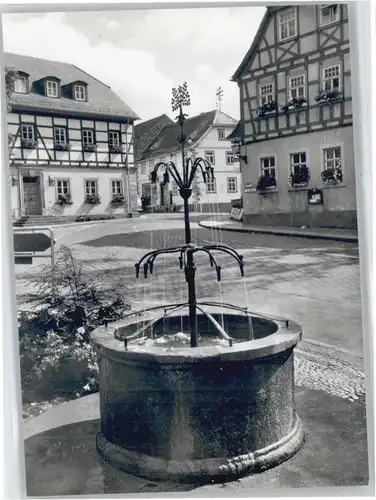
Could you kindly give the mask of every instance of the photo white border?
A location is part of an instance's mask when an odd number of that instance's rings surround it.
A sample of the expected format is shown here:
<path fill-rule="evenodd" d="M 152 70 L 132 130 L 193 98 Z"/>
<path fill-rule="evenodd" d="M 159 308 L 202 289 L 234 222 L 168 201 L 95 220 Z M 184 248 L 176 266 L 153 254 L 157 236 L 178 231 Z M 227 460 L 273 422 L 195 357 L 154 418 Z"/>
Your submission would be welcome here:
<path fill-rule="evenodd" d="M 321 498 L 342 497 L 374 497 L 375 449 L 374 418 L 374 327 L 376 318 L 374 287 L 374 225 L 375 197 L 372 171 L 375 165 L 372 143 L 376 144 L 375 124 L 373 118 L 376 112 L 375 100 L 376 82 L 375 76 L 376 58 L 376 1 L 349 1 L 349 17 L 351 48 L 352 89 L 359 89 L 353 95 L 354 150 L 356 169 L 356 186 L 360 259 L 364 353 L 364 369 L 366 380 L 367 402 L 367 423 L 370 483 L 369 487 L 314 488 L 314 494 Z M 1 361 L 0 414 L 1 424 L 0 447 L 2 447 L 0 484 L 4 487 L 0 490 L 0 499 L 14 499 L 25 498 L 25 474 L 20 381 L 20 368 L 18 346 L 15 270 L 13 253 L 12 216 L 10 197 L 10 178 L 8 150 L 3 56 L 2 26 L 0 23 L 0 103 L 2 107 L 0 143 L 1 153 L 0 208 L 2 241 L 1 250 L 1 328 L 0 343 Z M 130 2 L 113 1 L 108 3 L 100 1 L 80 1 L 68 0 L 64 3 L 42 0 L 37 3 L 29 0 L 0 0 L 0 13 L 26 13 L 72 11 L 108 11 L 112 10 L 190 7 L 237 7 L 266 5 L 262 2 L 237 0 L 190 1 L 167 1 L 161 3 L 148 0 L 134 0 Z M 312 488 L 274 490 L 278 497 L 311 497 Z M 255 490 L 240 496 L 252 494 L 252 498 L 272 496 L 273 490 Z M 283 5 L 305 4 L 309 2 L 285 1 Z M 281 4 L 275 0 L 269 0 L 268 5 Z M 199 497 L 194 491 L 190 496 Z M 89 497 L 79 495 L 80 499 Z"/>

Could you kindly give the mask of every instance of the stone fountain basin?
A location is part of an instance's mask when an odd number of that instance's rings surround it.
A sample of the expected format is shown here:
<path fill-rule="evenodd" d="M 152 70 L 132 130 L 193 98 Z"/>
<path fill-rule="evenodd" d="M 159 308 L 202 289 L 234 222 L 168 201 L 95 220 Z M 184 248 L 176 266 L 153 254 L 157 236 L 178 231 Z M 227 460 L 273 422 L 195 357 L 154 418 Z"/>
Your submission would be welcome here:
<path fill-rule="evenodd" d="M 282 318 L 267 319 L 252 315 L 254 340 L 249 340 L 248 318 L 238 313 L 225 313 L 224 322 L 227 333 L 235 339 L 233 345 L 206 345 L 166 348 L 162 345 L 132 347 L 131 341 L 126 350 L 121 339 L 134 333 L 140 325 L 140 319 L 126 319 L 92 331 L 92 340 L 99 355 L 99 372 L 101 431 L 97 439 L 97 449 L 107 461 L 129 473 L 154 479 L 165 479 L 183 481 L 215 481 L 228 480 L 275 466 L 294 455 L 303 444 L 303 432 L 300 420 L 295 410 L 294 391 L 294 348 L 302 337 L 301 327 L 296 323 Z M 180 312 L 155 325 L 153 329 L 155 336 L 181 331 Z M 202 337 L 214 335 L 215 329 L 204 315 L 198 314 L 198 330 Z M 183 327 L 188 324 L 188 317 L 183 315 Z M 211 313 L 218 321 L 220 316 L 212 309 Z"/>

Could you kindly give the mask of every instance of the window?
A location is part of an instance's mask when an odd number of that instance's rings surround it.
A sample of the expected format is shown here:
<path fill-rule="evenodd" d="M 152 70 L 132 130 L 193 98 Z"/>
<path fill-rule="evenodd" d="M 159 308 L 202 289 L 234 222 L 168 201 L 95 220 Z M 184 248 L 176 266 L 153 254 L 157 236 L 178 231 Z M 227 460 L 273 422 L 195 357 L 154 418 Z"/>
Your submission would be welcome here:
<path fill-rule="evenodd" d="M 325 26 L 332 23 L 339 21 L 340 17 L 340 6 L 337 4 L 334 4 L 330 5 L 326 5 L 320 6 L 320 26 Z"/>
<path fill-rule="evenodd" d="M 141 162 L 141 167 L 140 171 L 141 175 L 146 175 L 146 162 L 144 161 L 145 162 Z"/>
<path fill-rule="evenodd" d="M 46 83 L 46 93 L 47 97 L 54 97 L 54 98 L 58 97 L 58 83 L 55 81 L 47 80 Z"/>
<path fill-rule="evenodd" d="M 83 145 L 87 145 L 94 144 L 94 131 L 90 129 L 83 129 L 82 132 L 82 139 Z"/>
<path fill-rule="evenodd" d="M 66 128 L 62 127 L 54 127 L 54 140 L 55 144 L 59 144 L 63 145 L 66 144 L 67 140 L 67 137 Z"/>
<path fill-rule="evenodd" d="M 291 77 L 290 76 L 289 83 L 289 100 L 302 98 L 305 98 L 305 74 L 297 76 Z"/>
<path fill-rule="evenodd" d="M 297 35 L 296 10 L 293 6 L 293 8 L 284 9 L 283 11 L 279 13 L 279 40 L 284 41 L 296 36 Z"/>
<path fill-rule="evenodd" d="M 29 140 L 33 141 L 35 138 L 35 132 L 34 125 L 30 124 L 22 124 L 21 129 L 21 139 L 24 140 Z"/>
<path fill-rule="evenodd" d="M 227 192 L 230 193 L 236 193 L 237 191 L 237 178 L 235 177 L 231 177 L 227 178 Z"/>
<path fill-rule="evenodd" d="M 23 76 L 19 76 L 14 79 L 14 85 L 13 85 L 15 94 L 16 93 L 20 93 L 24 94 L 27 93 L 27 77 Z"/>
<path fill-rule="evenodd" d="M 225 130 L 223 129 L 218 129 L 218 139 L 220 140 L 224 140 L 225 138 Z"/>
<path fill-rule="evenodd" d="M 149 173 L 151 173 L 153 171 L 154 167 L 154 160 L 152 159 L 150 160 L 149 161 Z"/>
<path fill-rule="evenodd" d="M 214 179 L 208 179 L 206 183 L 206 192 L 209 193 L 216 193 L 216 180 Z"/>
<path fill-rule="evenodd" d="M 262 106 L 265 104 L 274 100 L 274 87 L 273 83 L 269 83 L 271 84 L 260 85 L 260 105 Z"/>
<path fill-rule="evenodd" d="M 205 151 L 205 159 L 212 165 L 216 164 L 215 163 L 215 155 L 214 151 Z"/>
<path fill-rule="evenodd" d="M 276 157 L 267 157 L 265 158 L 261 158 L 261 174 L 266 177 L 271 177 L 275 178 L 276 177 L 275 158 Z"/>
<path fill-rule="evenodd" d="M 165 162 L 165 157 L 161 157 L 160 160 L 160 162 Z"/>
<path fill-rule="evenodd" d="M 334 172 L 336 166 L 341 166 L 342 161 L 341 154 L 341 147 L 333 147 L 325 149 L 324 150 L 324 170 L 329 170 Z"/>
<path fill-rule="evenodd" d="M 171 154 L 170 157 L 170 161 L 176 164 L 176 154 Z"/>
<path fill-rule="evenodd" d="M 85 189 L 86 195 L 96 195 L 98 194 L 97 181 L 95 180 L 86 180 L 85 183 Z"/>
<path fill-rule="evenodd" d="M 340 89 L 340 68 L 339 64 L 334 66 L 328 67 L 323 69 L 323 86 L 325 91 L 331 91 L 335 90 L 339 91 Z"/>
<path fill-rule="evenodd" d="M 70 182 L 67 178 L 66 180 L 57 180 L 56 183 L 57 194 L 59 195 L 63 195 L 70 194 Z"/>
<path fill-rule="evenodd" d="M 291 173 L 294 175 L 299 175 L 303 168 L 304 170 L 307 166 L 306 157 L 306 153 L 305 152 L 302 152 L 298 153 L 294 153 L 290 155 L 290 161 Z"/>
<path fill-rule="evenodd" d="M 74 88 L 74 99 L 78 101 L 85 101 L 86 99 L 86 89 L 84 85 L 75 85 Z"/>
<path fill-rule="evenodd" d="M 178 191 L 178 186 L 174 180 L 172 183 L 172 194 L 173 196 L 177 196 L 179 194 Z"/>
<path fill-rule="evenodd" d="M 120 144 L 120 135 L 118 131 L 109 131 L 108 135 L 109 139 L 109 145 L 112 146 L 119 146 Z"/>
<path fill-rule="evenodd" d="M 123 193 L 123 184 L 121 180 L 113 180 L 111 183 L 112 195 L 122 195 Z"/>
<path fill-rule="evenodd" d="M 226 163 L 227 165 L 231 165 L 234 164 L 234 155 L 232 151 L 226 151 Z"/>

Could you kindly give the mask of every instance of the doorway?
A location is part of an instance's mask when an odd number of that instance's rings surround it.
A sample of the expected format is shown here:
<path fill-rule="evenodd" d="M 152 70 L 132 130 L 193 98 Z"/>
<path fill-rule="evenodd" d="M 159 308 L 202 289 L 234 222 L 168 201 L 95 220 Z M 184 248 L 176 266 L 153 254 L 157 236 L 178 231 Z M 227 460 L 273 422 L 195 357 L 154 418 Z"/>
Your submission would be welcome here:
<path fill-rule="evenodd" d="M 41 195 L 40 188 L 40 177 L 38 176 L 30 177 L 32 176 L 23 176 L 23 193 L 24 209 L 25 215 L 41 215 L 42 213 Z"/>
<path fill-rule="evenodd" d="M 163 182 L 161 182 L 160 185 L 160 206 L 164 206 L 165 204 L 165 186 Z"/>

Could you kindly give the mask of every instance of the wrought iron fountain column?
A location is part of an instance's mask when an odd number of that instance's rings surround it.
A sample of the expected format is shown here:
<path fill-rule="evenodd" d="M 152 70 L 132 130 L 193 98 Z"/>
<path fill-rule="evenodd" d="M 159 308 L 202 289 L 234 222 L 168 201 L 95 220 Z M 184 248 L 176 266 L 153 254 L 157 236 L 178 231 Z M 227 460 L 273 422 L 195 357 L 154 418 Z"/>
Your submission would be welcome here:
<path fill-rule="evenodd" d="M 197 347 L 197 307 L 195 285 L 195 277 L 196 269 L 194 261 L 194 253 L 200 250 L 209 256 L 211 266 L 216 268 L 218 282 L 221 278 L 221 269 L 212 253 L 213 249 L 227 253 L 236 259 L 243 276 L 243 258 L 233 249 L 225 245 L 213 245 L 199 246 L 192 244 L 188 201 L 192 193 L 192 185 L 197 169 L 201 170 L 204 183 L 214 179 L 214 170 L 207 160 L 199 157 L 194 160 L 190 158 L 186 158 L 185 145 L 189 139 L 184 130 L 184 124 L 187 116 L 183 111 L 183 106 L 190 106 L 190 98 L 186 81 L 182 86 L 172 89 L 172 111 L 180 111 L 177 120 L 180 130 L 178 141 L 181 145 L 182 167 L 182 176 L 179 172 L 175 164 L 171 161 L 167 163 L 163 162 L 157 163 L 150 175 L 151 183 L 156 183 L 158 170 L 164 167 L 163 184 L 165 185 L 170 182 L 170 174 L 179 188 L 179 194 L 183 200 L 185 231 L 185 244 L 179 247 L 153 251 L 148 253 L 135 265 L 137 278 L 142 261 L 144 261 L 144 276 L 147 277 L 148 271 L 152 274 L 154 261 L 157 256 L 162 254 L 179 252 L 180 267 L 185 270 L 185 276 L 188 287 L 189 326 L 190 330 L 191 347 Z"/>

